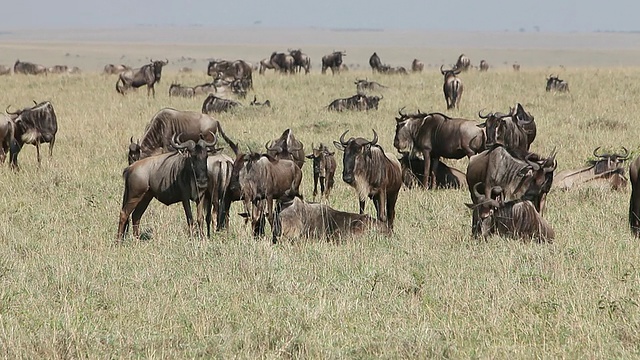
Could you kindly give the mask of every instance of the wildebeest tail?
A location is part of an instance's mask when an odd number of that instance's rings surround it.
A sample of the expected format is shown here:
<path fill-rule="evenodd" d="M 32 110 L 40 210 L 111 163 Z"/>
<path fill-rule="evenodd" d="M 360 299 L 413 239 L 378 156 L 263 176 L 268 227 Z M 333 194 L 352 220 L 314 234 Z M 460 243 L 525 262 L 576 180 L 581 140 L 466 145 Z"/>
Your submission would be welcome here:
<path fill-rule="evenodd" d="M 124 207 L 128 198 L 129 192 L 129 181 L 130 167 L 128 167 L 123 170 L 124 188 L 122 206 Z"/>
<path fill-rule="evenodd" d="M 124 86 L 124 82 L 120 76 L 119 76 L 117 81 L 116 84 L 116 91 L 120 94 L 124 95 L 124 91 L 123 90 L 120 86 L 120 82 L 122 81 L 122 85 Z"/>
<path fill-rule="evenodd" d="M 218 123 L 218 132 L 231 148 L 235 155 L 236 153 L 236 156 L 239 152 L 239 150 L 237 144 L 235 143 L 229 138 L 227 136 L 224 132 L 219 122 Z"/>
<path fill-rule="evenodd" d="M 634 236 L 639 237 L 640 235 L 640 215 L 634 205 L 635 201 L 635 197 L 634 190 L 636 189 L 632 189 L 632 194 L 630 198 L 629 213 L 629 222 L 630 228 Z"/>
<path fill-rule="evenodd" d="M 458 81 L 454 81 L 452 85 L 452 99 L 451 106 L 452 108 L 457 107 L 458 95 L 459 89 L 459 85 Z"/>

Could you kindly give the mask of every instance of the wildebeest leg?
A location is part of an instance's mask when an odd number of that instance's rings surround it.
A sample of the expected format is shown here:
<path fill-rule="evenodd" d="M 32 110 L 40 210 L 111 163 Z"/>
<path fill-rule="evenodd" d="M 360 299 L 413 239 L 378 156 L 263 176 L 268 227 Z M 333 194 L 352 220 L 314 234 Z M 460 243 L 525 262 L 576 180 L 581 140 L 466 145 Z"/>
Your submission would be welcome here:
<path fill-rule="evenodd" d="M 632 193 L 630 198 L 629 217 L 629 222 L 632 233 L 638 238 L 640 235 L 640 197 L 637 193 L 636 186 L 632 186 Z"/>
<path fill-rule="evenodd" d="M 216 206 L 211 205 L 215 204 L 209 195 L 208 193 L 205 197 L 204 201 L 205 221 L 207 225 L 207 238 L 210 238 L 211 234 L 212 212 L 212 208 Z"/>
<path fill-rule="evenodd" d="M 190 235 L 193 236 L 193 226 L 194 224 L 193 217 L 191 209 L 190 201 L 187 197 L 187 199 L 182 200 L 183 207 L 185 214 L 185 215 L 187 222 L 188 228 L 189 226 Z"/>
<path fill-rule="evenodd" d="M 18 154 L 21 150 L 21 149 L 24 143 L 13 140 L 11 143 L 10 148 L 10 165 L 12 169 L 17 171 L 19 170 L 17 162 L 17 158 Z"/>
<path fill-rule="evenodd" d="M 376 202 L 376 197 L 378 200 L 378 204 L 376 205 L 377 211 L 378 219 L 383 222 L 388 222 L 387 205 L 387 195 L 385 191 L 381 191 L 375 198 L 374 196 L 374 205 Z"/>
<path fill-rule="evenodd" d="M 359 212 L 360 214 L 364 214 L 365 205 L 365 201 L 361 200 L 359 200 Z"/>
<path fill-rule="evenodd" d="M 432 168 L 429 175 L 430 175 L 431 179 L 431 185 L 432 189 L 436 189 L 437 187 L 437 178 L 436 174 L 437 174 L 439 163 L 439 158 L 431 158 Z"/>
<path fill-rule="evenodd" d="M 423 180 L 423 185 L 425 189 L 429 189 L 430 187 L 431 169 L 431 158 L 430 153 L 431 149 L 424 149 L 423 152 L 424 161 Z"/>
<path fill-rule="evenodd" d="M 389 195 L 386 200 L 387 214 L 387 220 L 388 228 L 389 230 L 393 230 L 393 226 L 395 218 L 395 206 L 397 201 L 398 193 L 398 192 L 390 194 Z"/>
<path fill-rule="evenodd" d="M 40 140 L 38 139 L 37 138 L 35 143 L 37 155 L 37 160 L 39 164 L 41 163 L 40 146 Z"/>
<path fill-rule="evenodd" d="M 271 227 L 272 233 L 274 232 L 274 226 L 273 201 L 273 197 L 269 196 L 268 195 L 265 201 L 266 203 L 267 218 Z"/>
<path fill-rule="evenodd" d="M 153 198 L 153 196 L 149 194 L 145 194 L 140 200 L 133 211 L 131 215 L 132 227 L 132 233 L 134 238 L 138 239 L 140 235 L 139 224 L 142 216 L 146 210 L 150 202 Z"/>
<path fill-rule="evenodd" d="M 321 190 L 321 197 L 325 194 L 326 188 L 326 184 L 325 186 L 326 181 L 326 177 L 321 177 L 319 178 Z"/>
<path fill-rule="evenodd" d="M 51 158 L 52 156 L 53 149 L 55 142 L 55 136 L 56 135 L 52 136 L 51 141 L 49 143 L 49 152 Z"/>
<path fill-rule="evenodd" d="M 136 208 L 143 198 L 145 194 L 140 194 L 136 196 L 130 197 L 127 188 L 128 185 L 125 181 L 125 193 L 123 197 L 123 203 L 122 208 L 120 213 L 118 229 L 117 237 L 116 241 L 122 241 L 125 232 L 128 227 L 129 223 L 129 217 Z"/>
<path fill-rule="evenodd" d="M 319 179 L 319 175 L 315 173 L 314 174 L 314 184 L 313 195 L 314 201 L 317 194 L 317 184 Z M 320 179 L 321 183 L 321 188 L 322 186 L 322 182 Z M 322 191 L 323 193 L 323 188 Z"/>
<path fill-rule="evenodd" d="M 447 109 L 450 109 L 451 108 L 450 104 L 450 100 L 447 94 L 446 88 L 444 91 L 443 89 L 445 100 L 447 105 Z"/>

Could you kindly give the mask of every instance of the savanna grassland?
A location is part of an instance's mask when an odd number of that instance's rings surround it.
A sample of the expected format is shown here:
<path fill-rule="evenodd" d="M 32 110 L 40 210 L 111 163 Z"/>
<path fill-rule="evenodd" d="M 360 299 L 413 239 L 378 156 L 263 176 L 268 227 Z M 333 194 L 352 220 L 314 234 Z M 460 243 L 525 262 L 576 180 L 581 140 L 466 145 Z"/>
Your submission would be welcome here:
<path fill-rule="evenodd" d="M 534 244 L 498 237 L 478 241 L 470 236 L 471 212 L 463 204 L 470 201 L 468 190 L 401 190 L 394 234 L 386 237 L 374 232 L 338 243 L 295 239 L 272 245 L 269 238 L 255 240 L 233 206 L 230 229 L 203 241 L 189 237 L 181 205 L 166 207 L 154 200 L 142 218 L 143 241 L 127 237 L 122 245 L 114 245 L 123 190 L 122 171 L 126 165 L 126 149 L 130 136 L 139 137 L 153 114 L 163 107 L 200 111 L 203 99 L 168 98 L 168 86 L 173 82 L 194 85 L 208 81 L 201 68 L 189 76 L 166 70 L 154 100 L 142 89 L 123 97 L 115 93 L 115 78 L 88 72 L 80 76 L 0 77 L 1 106 L 26 107 L 33 100 L 50 100 L 58 113 L 59 132 L 52 159 L 46 154 L 38 167 L 33 146 L 26 146 L 19 156 L 21 171 L 15 174 L 5 165 L 0 168 L 0 294 L 0 352 L 7 358 L 305 358 L 633 358 L 640 354 L 640 269 L 640 247 L 627 228 L 629 189 L 617 193 L 600 187 L 550 192 L 545 216 L 557 233 L 554 244 Z M 368 71 L 321 76 L 317 65 L 309 76 L 253 75 L 258 100 L 271 99 L 272 109 L 244 107 L 217 116 L 227 133 L 245 148 L 259 149 L 289 126 L 307 148 L 320 142 L 328 144 L 349 128 L 351 135 L 372 138 L 372 128 L 378 132 L 381 146 L 392 153 L 396 111 L 405 105 L 408 111 L 445 111 L 441 74 L 435 69 L 407 76 L 374 76 Z M 545 155 L 558 148 L 558 171 L 583 165 L 597 145 L 613 151 L 624 145 L 638 155 L 640 68 L 567 68 L 560 75 L 569 82 L 570 94 L 545 93 L 546 67 L 524 67 L 519 74 L 505 68 L 482 73 L 473 70 L 460 76 L 466 86 L 459 110 L 447 114 L 476 120 L 478 110 L 506 111 L 518 101 L 535 116 L 539 132 L 531 150 Z M 323 109 L 332 99 L 354 95 L 356 77 L 373 79 L 388 86 L 378 111 L 330 113 Z M 336 186 L 328 204 L 340 210 L 357 211 L 355 192 L 341 181 L 342 160 L 340 153 Z M 311 165 L 303 166 L 302 192 L 309 200 L 312 188 Z M 468 160 L 449 162 L 463 171 Z"/>

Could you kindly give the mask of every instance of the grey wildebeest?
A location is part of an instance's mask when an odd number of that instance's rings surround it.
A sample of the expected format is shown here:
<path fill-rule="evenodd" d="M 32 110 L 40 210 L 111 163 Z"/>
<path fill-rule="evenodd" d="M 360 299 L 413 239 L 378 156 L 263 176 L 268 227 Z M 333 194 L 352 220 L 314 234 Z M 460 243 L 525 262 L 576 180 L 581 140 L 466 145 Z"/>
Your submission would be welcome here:
<path fill-rule="evenodd" d="M 124 96 L 127 90 L 133 88 L 138 88 L 143 86 L 147 86 L 147 95 L 149 96 L 150 92 L 153 93 L 153 97 L 155 97 L 155 89 L 154 87 L 155 83 L 159 83 L 161 79 L 162 68 L 168 64 L 168 60 L 164 61 L 157 61 L 151 60 L 151 63 L 145 65 L 140 68 L 128 70 L 121 72 L 116 83 L 116 91 Z"/>
<path fill-rule="evenodd" d="M 263 102 L 262 103 L 257 101 L 257 97 L 255 94 L 253 101 L 249 104 L 252 106 L 258 106 L 267 107 L 271 107 L 271 103 L 268 99 Z"/>
<path fill-rule="evenodd" d="M 517 72 L 520 71 L 520 64 L 515 63 L 513 64 L 512 65 L 513 70 Z"/>
<path fill-rule="evenodd" d="M 287 73 L 292 74 L 294 73 L 295 61 L 294 57 L 291 54 L 273 52 L 270 57 L 269 61 L 274 68 L 282 73 Z"/>
<path fill-rule="evenodd" d="M 627 180 L 624 174 L 623 162 L 629 158 L 629 153 L 627 149 L 623 147 L 624 154 L 612 153 L 598 153 L 599 146 L 592 152 L 596 159 L 588 161 L 589 166 L 577 169 L 564 170 L 560 172 L 554 177 L 553 186 L 565 190 L 584 184 L 600 185 L 604 184 L 614 190 L 623 190 L 627 184 Z"/>
<path fill-rule="evenodd" d="M 443 90 L 444 95 L 447 105 L 447 109 L 457 108 L 463 93 L 463 86 L 462 82 L 456 75 L 462 71 L 458 69 L 443 70 L 443 66 L 441 64 L 440 71 L 444 77 Z"/>
<path fill-rule="evenodd" d="M 471 63 L 469 58 L 464 54 L 461 54 L 458 58 L 454 69 L 461 71 L 466 71 L 471 67 Z"/>
<path fill-rule="evenodd" d="M 201 111 L 206 114 L 220 112 L 225 112 L 233 108 L 242 105 L 238 102 L 233 100 L 220 98 L 213 94 L 209 94 L 209 96 L 204 100 Z"/>
<path fill-rule="evenodd" d="M 328 110 L 336 111 L 353 110 L 358 110 L 360 111 L 367 110 L 366 96 L 359 94 L 353 96 L 348 98 L 342 98 L 333 100 L 327 107 Z"/>
<path fill-rule="evenodd" d="M 414 59 L 411 66 L 412 72 L 422 72 L 424 69 L 424 63 L 421 61 L 417 59 Z"/>
<path fill-rule="evenodd" d="M 248 88 L 253 90 L 252 71 L 252 65 L 243 60 L 228 61 L 226 60 L 213 60 L 209 62 L 207 69 L 207 75 L 211 76 L 215 79 L 219 76 L 218 73 L 223 73 L 223 78 L 228 79 L 246 79 L 248 83 Z"/>
<path fill-rule="evenodd" d="M 334 184 L 334 178 L 337 165 L 334 155 L 334 152 L 330 152 L 328 148 L 320 142 L 319 148 L 315 148 L 312 142 L 312 153 L 306 156 L 307 158 L 312 160 L 313 164 L 314 185 L 313 194 L 314 200 L 318 192 L 318 181 L 320 184 L 321 197 L 325 197 L 328 199 L 329 196 Z"/>
<path fill-rule="evenodd" d="M 406 187 L 410 189 L 417 185 L 422 187 L 425 182 L 424 160 L 416 157 L 410 157 L 408 153 L 406 153 L 399 159 L 402 168 L 403 182 Z M 465 173 L 455 168 L 448 166 L 440 160 L 438 159 L 437 171 L 435 175 L 436 188 L 449 189 L 458 189 L 466 185 L 466 177 Z"/>
<path fill-rule="evenodd" d="M 189 98 L 193 97 L 195 93 L 193 87 L 184 86 L 180 84 L 174 83 L 173 82 L 170 86 L 169 91 L 169 96 L 172 97 L 182 97 Z"/>
<path fill-rule="evenodd" d="M 202 95 L 206 95 L 210 93 L 216 93 L 217 89 L 214 83 L 204 83 L 206 84 L 197 85 L 193 87 L 194 92 L 194 96 Z"/>
<path fill-rule="evenodd" d="M 352 137 L 348 140 L 343 139 L 348 130 L 340 136 L 339 141 L 334 141 L 335 148 L 344 151 L 342 180 L 355 189 L 359 200 L 359 211 L 363 214 L 367 197 L 372 199 L 377 212 L 377 218 L 388 225 L 392 231 L 395 217 L 395 206 L 399 191 L 402 185 L 402 171 L 398 159 L 390 153 L 385 153 L 382 147 L 377 144 L 378 138 L 377 133 L 373 130 L 374 136 L 373 140 Z"/>
<path fill-rule="evenodd" d="M 13 121 L 10 116 L 4 114 L 0 114 L 0 164 L 3 164 L 10 149 L 11 144 L 14 138 L 14 125 Z"/>
<path fill-rule="evenodd" d="M 481 72 L 485 72 L 488 71 L 489 67 L 489 65 L 486 60 L 481 60 L 479 65 L 479 69 Z"/>
<path fill-rule="evenodd" d="M 556 76 L 550 75 L 548 79 L 547 77 L 546 90 L 548 92 L 554 90 L 560 92 L 569 92 L 569 87 L 567 82 L 558 78 L 558 76 Z"/>
<path fill-rule="evenodd" d="M 493 234 L 498 234 L 521 239 L 525 241 L 534 240 L 538 242 L 552 242 L 555 237 L 555 232 L 547 222 L 536 209 L 535 205 L 531 201 L 522 199 L 507 201 L 501 200 L 502 190 L 498 185 L 491 189 L 492 198 L 488 198 L 479 192 L 477 188 L 483 188 L 484 184 L 476 183 L 473 190 L 478 203 L 464 204 L 472 209 L 479 219 L 478 229 L 474 235 L 481 235 L 487 237 Z"/>
<path fill-rule="evenodd" d="M 393 67 L 389 65 L 382 65 L 378 70 L 379 72 L 391 75 L 398 74 L 407 75 L 408 73 L 407 71 L 403 66 Z"/>
<path fill-rule="evenodd" d="M 44 74 L 45 76 L 48 72 L 48 70 L 45 66 L 27 62 L 21 62 L 20 60 L 16 60 L 14 64 L 14 69 L 13 67 L 14 74 L 37 75 Z"/>
<path fill-rule="evenodd" d="M 322 57 L 322 68 L 321 73 L 324 74 L 326 73 L 326 69 L 329 68 L 332 70 L 332 74 L 340 73 L 342 62 L 342 57 L 347 55 L 345 51 L 334 51 L 333 53 L 326 55 Z"/>
<path fill-rule="evenodd" d="M 10 75 L 11 73 L 11 68 L 7 66 L 3 65 L 0 65 L 0 76 L 5 75 Z"/>
<path fill-rule="evenodd" d="M 302 68 L 305 70 L 305 74 L 309 74 L 310 70 L 311 61 L 308 55 L 304 53 L 302 53 L 301 49 L 292 49 L 294 50 L 289 49 L 289 54 L 293 57 L 294 61 L 294 65 L 296 72 L 300 72 Z"/>
<path fill-rule="evenodd" d="M 515 108 L 511 108 L 509 114 L 497 113 L 490 113 L 486 115 L 482 115 L 480 110 L 477 115 L 486 121 L 478 126 L 486 129 L 486 148 L 492 147 L 494 144 L 499 143 L 510 149 L 517 149 L 526 154 L 535 138 L 537 131 L 533 116 L 526 112 L 522 106 L 518 103 Z"/>
<path fill-rule="evenodd" d="M 291 129 L 286 129 L 279 138 L 273 140 L 264 145 L 268 155 L 277 159 L 288 159 L 293 161 L 300 169 L 304 165 L 305 157 L 303 143 L 296 139 Z"/>
<path fill-rule="evenodd" d="M 369 63 L 372 69 L 372 72 L 375 73 L 376 71 L 380 72 L 380 70 L 383 64 L 382 63 L 378 55 L 377 56 L 377 52 L 374 52 L 371 56 L 369 60 Z"/>
<path fill-rule="evenodd" d="M 122 241 L 129 224 L 130 214 L 132 220 L 134 237 L 139 238 L 139 223 L 142 216 L 153 197 L 165 205 L 171 205 L 178 202 L 182 203 L 189 228 L 193 228 L 193 218 L 191 210 L 190 200 L 197 203 L 197 216 L 198 232 L 202 236 L 204 218 L 203 211 L 208 200 L 205 195 L 208 188 L 207 157 L 208 149 L 214 148 L 217 140 L 214 136 L 214 142 L 209 143 L 202 139 L 197 142 L 189 140 L 178 144 L 179 134 L 172 139 L 172 147 L 177 150 L 184 150 L 186 155 L 179 151 L 175 151 L 149 157 L 136 161 L 123 171 L 124 189 L 122 207 L 119 218 L 117 241 Z"/>
<path fill-rule="evenodd" d="M 438 170 L 438 158 L 443 157 L 453 159 L 460 159 L 466 156 L 470 157 L 484 149 L 485 139 L 484 133 L 474 121 L 458 118 L 452 118 L 440 113 L 429 113 L 405 114 L 399 111 L 400 116 L 396 118 L 397 125 L 394 140 L 394 147 L 401 153 L 408 152 L 412 158 L 417 153 L 421 153 L 424 160 L 424 170 L 429 176 L 424 176 L 423 183 L 425 188 L 435 187 Z"/>
<path fill-rule="evenodd" d="M 640 237 L 640 166 L 640 156 L 634 160 L 630 166 L 629 171 L 629 175 L 631 182 L 632 190 L 630 198 L 629 213 L 629 223 L 632 234 L 636 237 Z"/>
<path fill-rule="evenodd" d="M 356 79 L 355 83 L 356 85 L 357 94 L 364 95 L 365 95 L 367 91 L 379 91 L 379 90 L 387 88 L 387 86 L 382 85 L 378 82 L 359 79 Z"/>
<path fill-rule="evenodd" d="M 275 66 L 271 63 L 271 57 L 263 59 L 260 61 L 259 70 L 259 74 L 264 74 L 267 69 L 273 70 L 275 71 L 276 70 Z"/>
<path fill-rule="evenodd" d="M 9 107 L 5 111 L 9 114 L 14 123 L 14 140 L 10 148 L 10 155 L 11 165 L 14 169 L 18 169 L 17 157 L 24 144 L 32 144 L 36 146 L 37 158 L 39 164 L 41 162 L 40 147 L 40 143 L 49 143 L 49 154 L 51 157 L 55 142 L 57 130 L 58 130 L 56 113 L 52 105 L 48 100 L 37 104 L 34 100 L 34 106 L 13 112 L 9 112 Z"/>
<path fill-rule="evenodd" d="M 131 69 L 132 68 L 128 66 L 123 64 L 116 65 L 112 64 L 106 64 L 103 70 L 103 74 L 108 75 L 118 75 L 123 72 Z"/>

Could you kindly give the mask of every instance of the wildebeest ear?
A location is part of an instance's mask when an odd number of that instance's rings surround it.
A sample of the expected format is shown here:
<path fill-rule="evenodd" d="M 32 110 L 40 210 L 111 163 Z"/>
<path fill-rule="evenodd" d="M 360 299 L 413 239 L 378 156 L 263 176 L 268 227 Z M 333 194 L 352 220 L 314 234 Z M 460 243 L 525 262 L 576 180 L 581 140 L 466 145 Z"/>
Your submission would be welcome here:
<path fill-rule="evenodd" d="M 369 143 L 365 145 L 364 145 L 363 149 L 363 153 L 365 154 L 369 154 L 371 150 L 371 144 Z"/>
<path fill-rule="evenodd" d="M 345 149 L 344 145 L 337 141 L 333 141 L 334 146 L 339 150 L 342 151 L 346 150 Z"/>

